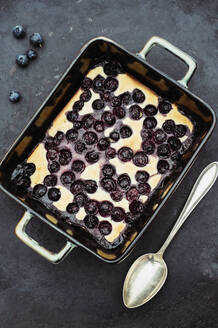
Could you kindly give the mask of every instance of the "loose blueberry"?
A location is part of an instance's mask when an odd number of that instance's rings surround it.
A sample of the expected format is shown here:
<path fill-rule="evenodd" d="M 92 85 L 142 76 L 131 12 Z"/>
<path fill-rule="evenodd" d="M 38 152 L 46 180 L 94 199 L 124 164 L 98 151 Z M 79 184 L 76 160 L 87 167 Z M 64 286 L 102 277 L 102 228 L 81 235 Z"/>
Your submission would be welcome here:
<path fill-rule="evenodd" d="M 74 121 L 73 124 L 73 128 L 77 130 L 81 129 L 83 126 L 83 125 L 82 121 Z"/>
<path fill-rule="evenodd" d="M 154 153 L 155 149 L 155 145 L 152 141 L 148 140 L 150 141 L 143 141 L 142 144 L 142 148 L 145 153 L 145 154 L 150 155 Z"/>
<path fill-rule="evenodd" d="M 133 201 L 135 199 L 137 200 L 139 197 L 139 192 L 136 187 L 133 187 L 129 189 L 126 194 L 126 197 L 128 201 Z"/>
<path fill-rule="evenodd" d="M 177 124 L 174 131 L 174 135 L 178 138 L 183 138 L 181 137 L 185 136 L 186 132 L 187 132 L 187 128 L 186 126 L 182 124 L 178 124 L 178 126 Z"/>
<path fill-rule="evenodd" d="M 110 234 L 112 230 L 112 226 L 111 223 L 110 223 L 107 221 L 101 221 L 98 228 L 101 234 L 105 236 L 105 235 L 109 235 Z"/>
<path fill-rule="evenodd" d="M 41 184 L 38 184 L 34 186 L 32 193 L 33 196 L 38 199 L 39 198 L 43 197 L 46 194 L 47 190 L 46 186 L 45 186 Z"/>
<path fill-rule="evenodd" d="M 172 108 L 172 107 L 171 103 L 167 100 L 161 100 L 158 105 L 158 109 L 161 114 L 166 114 L 170 112 Z"/>
<path fill-rule="evenodd" d="M 117 118 L 121 119 L 125 117 L 126 113 L 125 109 L 122 107 L 116 107 L 114 108 L 113 109 L 113 113 Z"/>
<path fill-rule="evenodd" d="M 103 189 L 107 191 L 108 192 L 114 191 L 116 188 L 116 182 L 115 180 L 111 178 L 105 178 L 107 177 L 103 178 L 102 178 L 100 182 Z"/>
<path fill-rule="evenodd" d="M 106 91 L 102 93 L 101 92 L 100 96 L 103 101 L 108 102 L 110 101 L 111 97 L 111 93 L 108 91 Z"/>
<path fill-rule="evenodd" d="M 148 117 L 144 120 L 143 125 L 145 129 L 153 129 L 155 128 L 157 124 L 157 120 L 153 117 Z"/>
<path fill-rule="evenodd" d="M 95 133 L 91 131 L 88 131 L 83 134 L 83 138 L 84 142 L 88 145 L 91 145 L 97 142 L 98 139 L 96 133 Z"/>
<path fill-rule="evenodd" d="M 74 110 L 72 111 L 67 112 L 66 116 L 68 121 L 73 122 L 77 120 L 78 118 L 78 112 Z"/>
<path fill-rule="evenodd" d="M 86 146 L 84 142 L 79 140 L 79 141 L 76 142 L 74 148 L 75 151 L 80 154 L 86 149 Z"/>
<path fill-rule="evenodd" d="M 173 136 L 172 136 L 168 138 L 168 142 L 170 146 L 173 151 L 179 150 L 182 145 L 181 141 L 177 138 Z"/>
<path fill-rule="evenodd" d="M 151 191 L 151 188 L 149 184 L 147 183 L 139 183 L 137 187 L 140 194 L 144 195 L 148 195 Z"/>
<path fill-rule="evenodd" d="M 114 200 L 116 202 L 118 202 L 122 200 L 123 198 L 123 192 L 119 191 L 120 190 L 116 190 L 112 192 L 111 193 L 110 195 L 113 201 Z"/>
<path fill-rule="evenodd" d="M 16 91 L 14 90 L 10 92 L 9 95 L 9 101 L 13 103 L 17 103 L 21 98 L 21 95 L 19 91 Z"/>
<path fill-rule="evenodd" d="M 175 127 L 175 122 L 172 120 L 166 120 L 163 124 L 162 129 L 163 127 L 163 129 L 167 134 L 171 134 L 174 133 Z"/>
<path fill-rule="evenodd" d="M 68 141 L 74 142 L 78 137 L 78 131 L 75 129 L 71 129 L 66 132 L 66 137 Z"/>
<path fill-rule="evenodd" d="M 25 37 L 26 33 L 26 32 L 23 26 L 21 25 L 16 25 L 13 29 L 12 31 L 14 36 L 15 37 L 19 39 L 20 39 L 24 37 Z"/>
<path fill-rule="evenodd" d="M 121 101 L 124 105 L 128 105 L 130 103 L 132 99 L 131 98 L 131 94 L 129 92 L 125 92 L 121 94 L 120 97 Z"/>
<path fill-rule="evenodd" d="M 60 199 L 61 195 L 61 193 L 59 189 L 57 188 L 50 188 L 48 191 L 48 198 L 52 201 L 58 201 Z"/>
<path fill-rule="evenodd" d="M 75 174 L 71 171 L 67 171 L 62 174 L 60 179 L 63 185 L 65 186 L 70 185 L 74 182 L 75 178 Z"/>
<path fill-rule="evenodd" d="M 105 106 L 105 104 L 103 100 L 101 99 L 98 99 L 94 100 L 92 104 L 92 108 L 95 110 L 102 110 Z"/>
<path fill-rule="evenodd" d="M 109 137 L 112 141 L 117 142 L 120 138 L 120 134 L 116 131 L 112 131 L 109 136 Z"/>
<path fill-rule="evenodd" d="M 145 183 L 147 182 L 149 178 L 149 174 L 145 171 L 137 171 L 135 177 L 136 181 L 140 183 Z"/>
<path fill-rule="evenodd" d="M 97 146 L 100 151 L 104 151 L 105 150 L 110 146 L 110 142 L 109 139 L 104 137 L 105 138 L 101 138 L 98 143 Z"/>
<path fill-rule="evenodd" d="M 81 100 L 77 100 L 79 101 L 75 101 L 73 105 L 73 110 L 78 111 L 79 111 L 83 108 L 84 104 L 85 103 Z"/>
<path fill-rule="evenodd" d="M 55 146 L 59 146 L 63 140 L 64 138 L 64 133 L 61 131 L 57 131 L 57 133 L 55 135 L 53 141 L 54 139 L 54 142 Z"/>
<path fill-rule="evenodd" d="M 70 189 L 71 193 L 75 194 L 73 195 L 83 192 L 85 187 L 83 181 L 81 180 L 78 180 L 74 181 L 71 185 Z"/>
<path fill-rule="evenodd" d="M 21 67 L 25 67 L 29 64 L 29 60 L 26 54 L 20 54 L 22 55 L 17 55 L 16 58 L 16 63 Z"/>
<path fill-rule="evenodd" d="M 104 90 L 104 83 L 105 79 L 100 75 L 97 75 L 93 81 L 93 91 L 97 93 L 105 91 Z"/>
<path fill-rule="evenodd" d="M 59 158 L 59 162 L 61 165 L 65 165 L 69 164 L 70 160 L 71 162 L 72 156 L 71 151 L 67 149 L 62 149 L 61 151 L 60 149 Z"/>
<path fill-rule="evenodd" d="M 148 140 L 152 139 L 153 135 L 153 131 L 149 129 L 142 129 L 141 134 L 142 139 L 145 141 L 150 141 Z"/>
<path fill-rule="evenodd" d="M 105 64 L 103 70 L 104 68 L 104 73 L 107 75 L 112 75 L 110 76 L 116 77 L 119 73 L 123 72 L 122 66 L 115 60 L 111 61 Z"/>
<path fill-rule="evenodd" d="M 104 123 L 102 121 L 98 120 L 96 121 L 95 121 L 94 125 L 94 129 L 99 133 L 103 132 L 104 130 Z"/>
<path fill-rule="evenodd" d="M 91 114 L 88 114 L 84 115 L 84 116 L 82 120 L 82 125 L 84 129 L 88 129 L 91 128 L 94 122 L 94 119 L 92 115 Z"/>
<path fill-rule="evenodd" d="M 48 164 L 48 169 L 50 173 L 54 173 L 58 172 L 60 168 L 60 164 L 56 161 L 54 161 Z"/>
<path fill-rule="evenodd" d="M 102 172 L 105 177 L 112 177 L 115 173 L 116 172 L 114 166 L 113 166 L 110 164 L 105 164 L 102 169 Z"/>
<path fill-rule="evenodd" d="M 132 105 L 129 109 L 129 114 L 131 119 L 135 120 L 139 120 L 141 118 L 142 114 L 142 110 L 140 106 L 136 105 Z"/>
<path fill-rule="evenodd" d="M 96 192 L 98 188 L 96 181 L 92 180 L 86 180 L 85 183 L 85 188 L 86 192 L 92 194 Z"/>
<path fill-rule="evenodd" d="M 139 214 L 143 213 L 144 209 L 144 207 L 143 203 L 138 200 L 134 200 L 130 203 L 129 208 L 130 212 L 135 215 L 138 214 Z"/>
<path fill-rule="evenodd" d="M 178 152 L 173 152 L 175 153 L 172 153 L 171 157 L 172 161 L 179 161 L 181 159 L 182 155 Z"/>
<path fill-rule="evenodd" d="M 29 176 L 33 175 L 34 171 L 35 173 L 36 167 L 34 163 L 25 163 L 23 167 L 24 171 L 24 176 Z"/>
<path fill-rule="evenodd" d="M 29 60 L 34 60 L 38 57 L 38 53 L 34 50 L 33 49 L 29 49 L 26 53 L 27 56 Z"/>
<path fill-rule="evenodd" d="M 78 173 L 82 173 L 85 169 L 85 163 L 81 160 L 74 160 L 71 167 L 74 172 Z"/>
<path fill-rule="evenodd" d="M 105 111 L 102 115 L 101 120 L 102 118 L 102 121 L 106 124 L 104 125 L 110 126 L 114 125 L 116 120 L 114 115 L 110 112 L 109 111 Z"/>
<path fill-rule="evenodd" d="M 158 111 L 156 107 L 153 105 L 149 104 L 144 108 L 144 112 L 146 116 L 154 116 L 156 115 Z"/>
<path fill-rule="evenodd" d="M 145 99 L 145 97 L 144 93 L 140 90 L 136 88 L 136 89 L 133 90 L 132 99 L 133 97 L 134 102 L 139 103 L 143 103 Z"/>
<path fill-rule="evenodd" d="M 125 218 L 125 222 L 128 224 L 132 226 L 135 225 L 136 222 L 139 217 L 138 215 L 133 215 L 133 213 L 129 212 L 127 212 Z"/>
<path fill-rule="evenodd" d="M 96 228 L 97 227 L 99 222 L 98 218 L 94 215 L 86 215 L 84 219 L 84 222 L 87 228 L 92 229 Z"/>
<path fill-rule="evenodd" d="M 44 179 L 44 185 L 46 185 L 48 187 L 54 187 L 57 183 L 57 177 L 54 175 L 47 175 Z"/>
<path fill-rule="evenodd" d="M 157 147 L 157 154 L 160 158 L 165 159 L 169 157 L 171 153 L 171 152 L 170 148 L 168 144 L 161 144 L 161 145 Z"/>
<path fill-rule="evenodd" d="M 91 88 L 92 86 L 92 80 L 90 79 L 91 78 L 85 77 L 81 84 L 81 89 L 86 90 Z"/>
<path fill-rule="evenodd" d="M 126 190 L 130 188 L 131 184 L 131 180 L 129 176 L 127 176 L 129 175 L 125 173 L 123 174 L 122 174 L 119 176 L 117 182 L 118 180 L 118 185 L 119 185 L 121 189 Z"/>
<path fill-rule="evenodd" d="M 157 129 L 154 134 L 154 139 L 157 144 L 160 144 L 164 142 L 165 140 L 166 142 L 167 137 L 166 133 L 161 129 Z"/>
<path fill-rule="evenodd" d="M 58 153 L 55 149 L 49 149 L 46 154 L 46 158 L 49 160 L 53 161 L 54 160 L 58 160 L 58 156 L 59 158 Z"/>
<path fill-rule="evenodd" d="M 105 89 L 111 91 L 115 91 L 118 87 L 118 80 L 112 77 L 108 77 L 104 82 L 104 85 Z"/>
<path fill-rule="evenodd" d="M 99 158 L 99 153 L 93 150 L 94 151 L 91 151 L 86 153 L 85 158 L 87 162 L 92 164 L 98 162 Z"/>
<path fill-rule="evenodd" d="M 113 159 L 116 155 L 116 150 L 114 148 L 110 147 L 106 150 L 105 155 L 107 159 Z"/>
<path fill-rule="evenodd" d="M 164 174 L 167 173 L 168 169 L 169 171 L 169 163 L 165 160 L 159 160 L 158 164 L 157 165 L 157 169 L 160 174 Z"/>
<path fill-rule="evenodd" d="M 120 130 L 120 134 L 122 138 L 127 138 L 131 137 L 132 133 L 133 133 L 131 128 L 129 126 L 125 125 L 123 125 Z"/>
<path fill-rule="evenodd" d="M 13 180 L 16 185 L 24 191 L 26 191 L 26 189 L 30 187 L 31 183 L 31 181 L 29 177 L 27 176 L 17 175 L 15 179 Z"/>
<path fill-rule="evenodd" d="M 44 42 L 43 38 L 42 37 L 39 33 L 33 33 L 30 37 L 29 39 L 31 44 L 34 46 L 38 47 L 42 47 Z"/>
<path fill-rule="evenodd" d="M 91 99 L 92 95 L 90 90 L 85 90 L 80 96 L 80 100 L 84 102 L 87 102 Z"/>
<path fill-rule="evenodd" d="M 84 205 L 87 201 L 88 200 L 87 196 L 83 193 L 79 193 L 75 195 L 74 198 L 74 202 L 80 207 L 84 206 Z"/>
<path fill-rule="evenodd" d="M 98 213 L 98 202 L 95 200 L 90 200 L 86 202 L 84 206 L 86 213 L 90 214 L 94 214 L 93 215 Z"/>
<path fill-rule="evenodd" d="M 115 96 L 110 99 L 110 103 L 112 107 L 117 107 L 121 105 L 121 99 L 118 97 Z"/>
<path fill-rule="evenodd" d="M 133 162 L 136 166 L 140 167 L 144 167 L 148 162 L 148 158 L 146 154 L 144 153 L 146 152 L 140 151 L 138 153 L 137 151 L 133 157 Z"/>
<path fill-rule="evenodd" d="M 126 162 L 130 161 L 133 157 L 133 152 L 131 148 L 127 147 L 123 147 L 119 149 L 118 153 L 118 157 L 121 161 Z"/>
<path fill-rule="evenodd" d="M 119 222 L 125 219 L 125 211 L 120 207 L 114 207 L 111 213 L 111 219 L 116 222 Z"/>
<path fill-rule="evenodd" d="M 49 137 L 46 138 L 45 145 L 45 149 L 47 150 L 55 148 L 55 145 L 54 138 L 49 136 Z"/>
<path fill-rule="evenodd" d="M 74 202 L 70 203 L 67 205 L 66 211 L 71 214 L 76 214 L 79 210 L 79 206 Z"/>
<path fill-rule="evenodd" d="M 104 217 L 107 217 L 111 215 L 111 211 L 113 210 L 113 204 L 111 202 L 107 201 L 102 201 L 99 205 L 99 214 Z"/>

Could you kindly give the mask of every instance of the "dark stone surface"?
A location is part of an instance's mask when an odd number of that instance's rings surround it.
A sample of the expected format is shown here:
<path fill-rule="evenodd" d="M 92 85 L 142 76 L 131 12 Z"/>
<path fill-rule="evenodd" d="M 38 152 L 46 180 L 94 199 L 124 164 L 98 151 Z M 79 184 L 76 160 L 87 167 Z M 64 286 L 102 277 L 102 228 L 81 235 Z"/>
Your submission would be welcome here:
<path fill-rule="evenodd" d="M 180 232 L 166 254 L 166 259 L 169 269 L 169 274 L 166 284 L 160 293 L 146 305 L 137 309 L 129 310 L 124 307 L 121 296 L 123 280 L 130 265 L 138 256 L 146 252 L 155 251 L 160 247 L 179 213 L 194 181 L 204 167 L 210 162 L 217 160 L 218 147 L 217 143 L 218 133 L 216 128 L 212 136 L 183 182 L 152 224 L 129 257 L 120 265 L 110 265 L 102 262 L 81 249 L 76 249 L 64 262 L 57 266 L 51 265 L 19 241 L 14 234 L 14 227 L 23 213 L 23 208 L 4 194 L 0 193 L 0 321 L 1 328 L 26 328 L 109 327 L 190 328 L 217 327 L 217 309 L 218 301 L 217 288 L 218 276 L 217 241 L 218 183 L 200 204 Z M 103 35 L 110 37 L 134 52 L 138 51 L 152 35 L 158 35 L 168 40 L 196 58 L 199 66 L 189 86 L 192 91 L 206 101 L 217 111 L 217 44 L 218 30 L 216 1 L 210 0 L 177 1 L 173 0 L 141 1 L 120 0 L 116 1 L 53 0 L 29 1 L 0 0 L 0 47 L 1 51 L 0 70 L 0 154 L 1 158 L 29 120 L 83 44 L 92 37 Z M 23 52 L 29 48 L 28 39 L 18 40 L 12 37 L 12 29 L 15 24 L 22 24 L 26 27 L 28 36 L 34 32 L 39 32 L 45 37 L 45 47 L 39 51 L 39 58 L 26 69 L 20 69 L 14 66 L 15 55 Z M 185 70 L 183 65 L 176 59 L 162 51 L 154 49 L 148 60 L 175 78 L 181 77 Z M 29 228 L 34 236 L 53 246 L 59 238 L 64 241 L 53 232 L 49 235 L 45 226 L 36 221 Z M 19 104 L 11 104 L 8 100 L 8 94 L 11 89 L 19 89 L 24 97 Z"/>

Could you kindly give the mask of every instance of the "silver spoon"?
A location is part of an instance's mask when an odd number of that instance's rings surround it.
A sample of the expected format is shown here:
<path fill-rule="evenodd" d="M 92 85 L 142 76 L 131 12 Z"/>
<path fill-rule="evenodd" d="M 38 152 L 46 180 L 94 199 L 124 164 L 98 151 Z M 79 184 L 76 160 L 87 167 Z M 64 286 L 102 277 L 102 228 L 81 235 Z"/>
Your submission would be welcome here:
<path fill-rule="evenodd" d="M 131 308 L 135 308 L 140 306 L 147 302 L 156 295 L 163 285 L 167 277 L 167 266 L 163 258 L 163 254 L 177 232 L 193 210 L 210 189 L 213 185 L 218 175 L 218 162 L 213 162 L 206 167 L 202 172 L 195 183 L 183 209 L 172 230 L 163 245 L 157 253 L 151 253 L 143 255 L 134 262 L 130 268 L 125 279 L 123 289 L 123 300 L 126 307 Z"/>

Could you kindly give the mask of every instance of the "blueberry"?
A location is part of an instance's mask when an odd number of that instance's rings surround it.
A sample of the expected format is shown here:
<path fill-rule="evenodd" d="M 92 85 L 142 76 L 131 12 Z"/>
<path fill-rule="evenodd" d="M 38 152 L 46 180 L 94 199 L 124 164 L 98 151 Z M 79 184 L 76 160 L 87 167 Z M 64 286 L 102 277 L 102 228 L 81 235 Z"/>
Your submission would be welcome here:
<path fill-rule="evenodd" d="M 23 166 L 24 172 L 24 176 L 29 176 L 33 175 L 34 171 L 35 173 L 36 167 L 34 163 L 25 163 Z"/>
<path fill-rule="evenodd" d="M 97 214 L 98 212 L 98 202 L 95 200 L 90 200 L 86 202 L 84 206 L 86 213 L 91 214 Z"/>
<path fill-rule="evenodd" d="M 111 213 L 111 219 L 116 222 L 119 222 L 125 219 L 125 211 L 120 207 L 114 207 Z"/>
<path fill-rule="evenodd" d="M 148 141 L 153 138 L 153 131 L 149 129 L 142 129 L 141 134 L 141 136 L 144 141 Z"/>
<path fill-rule="evenodd" d="M 111 91 L 115 91 L 118 87 L 118 80 L 112 77 L 108 77 L 104 82 L 104 88 L 107 90 Z"/>
<path fill-rule="evenodd" d="M 125 222 L 128 224 L 132 226 L 135 225 L 136 222 L 139 216 L 137 215 L 133 215 L 133 213 L 129 212 L 127 212 L 125 218 Z"/>
<path fill-rule="evenodd" d="M 84 191 L 85 185 L 84 187 L 84 182 L 81 180 L 77 180 L 73 182 L 70 187 L 70 191 L 74 194 L 80 193 Z"/>
<path fill-rule="evenodd" d="M 118 75 L 119 73 L 123 72 L 123 70 L 121 64 L 115 60 L 111 61 L 105 64 L 103 69 L 105 74 L 108 75 L 110 75 L 114 77 Z"/>
<path fill-rule="evenodd" d="M 94 215 L 86 215 L 84 219 L 84 222 L 87 228 L 92 229 L 96 228 L 97 227 L 99 222 L 97 217 Z"/>
<path fill-rule="evenodd" d="M 48 169 L 50 173 L 54 173 L 58 172 L 60 168 L 60 164 L 56 161 L 54 161 L 48 164 Z"/>
<path fill-rule="evenodd" d="M 93 81 L 93 91 L 97 93 L 105 91 L 104 90 L 104 83 L 105 79 L 100 75 L 97 75 Z"/>
<path fill-rule="evenodd" d="M 135 215 L 138 214 L 139 214 L 143 213 L 144 209 L 144 207 L 143 203 L 138 200 L 134 200 L 130 203 L 129 208 L 130 212 Z"/>
<path fill-rule="evenodd" d="M 120 134 L 122 138 L 127 138 L 131 137 L 132 133 L 133 133 L 131 128 L 129 126 L 125 125 L 123 125 L 120 130 Z"/>
<path fill-rule="evenodd" d="M 84 129 L 88 129 L 91 128 L 94 122 L 94 119 L 92 115 L 91 114 L 88 114 L 84 115 L 84 116 L 82 120 L 82 125 Z"/>
<path fill-rule="evenodd" d="M 41 184 L 38 184 L 34 186 L 32 193 L 34 197 L 38 199 L 39 198 L 43 197 L 46 194 L 47 190 L 46 186 L 45 186 Z"/>
<path fill-rule="evenodd" d="M 145 171 L 137 171 L 135 177 L 136 181 L 140 183 L 145 183 L 147 182 L 149 178 L 149 174 Z"/>
<path fill-rule="evenodd" d="M 30 37 L 29 39 L 31 44 L 34 46 L 38 47 L 42 47 L 44 42 L 43 38 L 42 37 L 39 33 L 33 33 Z"/>
<path fill-rule="evenodd" d="M 148 158 L 146 154 L 144 153 L 146 152 L 140 151 L 138 153 L 137 151 L 133 157 L 133 162 L 136 166 L 140 167 L 144 167 L 148 162 Z"/>
<path fill-rule="evenodd" d="M 58 152 L 54 149 L 49 149 L 46 154 L 46 158 L 49 160 L 53 161 L 54 160 L 58 160 L 59 154 L 58 156 Z"/>
<path fill-rule="evenodd" d="M 102 110 L 105 106 L 105 104 L 103 100 L 101 99 L 98 99 L 94 100 L 92 104 L 92 108 L 95 110 Z"/>
<path fill-rule="evenodd" d="M 123 193 L 121 191 L 117 190 L 116 190 L 112 192 L 111 193 L 110 195 L 113 201 L 114 200 L 116 202 L 118 202 L 122 200 L 123 198 Z"/>
<path fill-rule="evenodd" d="M 74 160 L 71 167 L 74 172 L 78 173 L 82 173 L 85 169 L 85 163 L 81 160 Z"/>
<path fill-rule="evenodd" d="M 54 137 L 53 141 L 55 145 L 56 146 L 60 145 L 64 138 L 64 133 L 61 131 L 57 131 L 57 132 Z"/>
<path fill-rule="evenodd" d="M 141 118 L 142 114 L 142 110 L 140 106 L 136 105 L 132 105 L 129 109 L 129 114 L 131 119 L 135 120 L 139 120 Z"/>
<path fill-rule="evenodd" d="M 26 33 L 24 27 L 21 25 L 16 25 L 13 29 L 12 31 L 14 36 L 15 37 L 19 39 L 23 38 L 24 36 L 25 38 Z"/>
<path fill-rule="evenodd" d="M 27 176 L 17 175 L 15 179 L 14 178 L 14 182 L 17 186 L 23 188 L 21 189 L 26 189 L 30 187 L 31 183 L 31 181 L 29 177 Z"/>
<path fill-rule="evenodd" d="M 85 188 L 86 192 L 92 194 L 96 192 L 98 188 L 96 181 L 92 180 L 86 180 L 85 183 Z"/>
<path fill-rule="evenodd" d="M 148 104 L 144 109 L 144 111 L 145 115 L 149 116 L 153 116 L 157 114 L 158 110 L 157 109 L 154 105 Z"/>
<path fill-rule="evenodd" d="M 120 134 L 116 131 L 112 131 L 109 136 L 109 137 L 112 141 L 117 142 L 120 138 Z"/>
<path fill-rule="evenodd" d="M 133 97 L 134 102 L 139 103 L 143 103 L 145 99 L 145 97 L 144 93 L 140 90 L 136 88 L 136 89 L 133 90 L 132 99 Z"/>
<path fill-rule="evenodd" d="M 20 54 L 22 55 L 17 55 L 16 58 L 16 63 L 21 67 L 25 67 L 29 64 L 29 60 L 26 54 Z"/>
<path fill-rule="evenodd" d="M 110 142 L 109 139 L 104 137 L 105 138 L 101 138 L 98 143 L 97 146 L 100 151 L 104 151 L 105 150 L 110 146 Z"/>
<path fill-rule="evenodd" d="M 125 173 L 123 174 L 122 174 L 119 176 L 117 182 L 118 180 L 118 185 L 119 185 L 121 189 L 126 190 L 130 188 L 131 184 L 131 180 L 129 176 L 127 176 L 129 175 Z"/>
<path fill-rule="evenodd" d="M 171 134 L 174 133 L 175 127 L 175 122 L 172 120 L 166 120 L 163 124 L 162 129 L 163 127 L 163 129 L 167 134 Z"/>
<path fill-rule="evenodd" d="M 121 119 L 125 117 L 126 113 L 125 109 L 122 107 L 116 107 L 114 108 L 113 109 L 113 113 L 117 118 Z"/>
<path fill-rule="evenodd" d="M 150 141 L 143 141 L 142 144 L 142 148 L 145 153 L 145 154 L 150 155 L 154 153 L 155 149 L 155 145 L 152 141 L 148 140 Z"/>
<path fill-rule="evenodd" d="M 139 197 L 139 192 L 136 187 L 133 187 L 129 189 L 126 194 L 126 197 L 128 201 L 133 201 L 134 199 L 138 199 Z"/>
<path fill-rule="evenodd" d="M 92 95 L 90 90 L 85 90 L 80 96 L 80 100 L 84 102 L 87 102 L 91 99 Z"/>
<path fill-rule="evenodd" d="M 60 199 L 61 195 L 61 193 L 59 189 L 54 187 L 55 188 L 50 188 L 48 191 L 48 198 L 52 201 L 58 201 Z"/>
<path fill-rule="evenodd" d="M 170 148 L 168 144 L 161 144 L 161 145 L 157 147 L 157 154 L 160 158 L 165 159 L 169 157 L 171 153 L 171 152 Z"/>
<path fill-rule="evenodd" d="M 73 122 L 77 120 L 78 118 L 78 112 L 75 110 L 67 112 L 66 116 L 68 121 Z"/>
<path fill-rule="evenodd" d="M 106 91 L 102 93 L 101 92 L 100 96 L 103 101 L 108 102 L 110 101 L 111 97 L 111 93 L 108 91 Z"/>
<path fill-rule="evenodd" d="M 154 139 L 157 144 L 160 144 L 164 142 L 165 140 L 166 142 L 167 137 L 166 133 L 161 129 L 157 129 L 154 134 Z"/>
<path fill-rule="evenodd" d="M 101 120 L 102 118 L 102 121 L 106 124 L 104 125 L 110 126 L 114 125 L 116 120 L 114 115 L 110 112 L 109 111 L 105 111 L 102 115 Z"/>
<path fill-rule="evenodd" d="M 113 159 L 116 155 L 116 150 L 114 148 L 110 147 L 106 150 L 105 155 L 107 159 Z"/>
<path fill-rule="evenodd" d="M 180 148 L 182 145 L 181 141 L 177 138 L 173 136 L 172 136 L 168 138 L 168 142 L 170 146 L 173 151 L 180 149 Z"/>
<path fill-rule="evenodd" d="M 16 91 L 14 90 L 10 92 L 9 95 L 9 101 L 13 103 L 17 103 L 21 98 L 21 95 L 19 91 Z"/>
<path fill-rule="evenodd" d="M 148 117 L 144 120 L 143 125 L 145 129 L 151 129 L 155 128 L 157 124 L 157 120 L 153 117 Z"/>
<path fill-rule="evenodd" d="M 82 121 L 74 121 L 73 124 L 73 128 L 77 130 L 78 130 L 83 127 L 83 125 Z"/>
<path fill-rule="evenodd" d="M 102 172 L 105 177 L 112 177 L 115 173 L 116 172 L 114 166 L 110 164 L 105 164 L 102 169 Z"/>
<path fill-rule="evenodd" d="M 75 179 L 75 174 L 71 171 L 67 171 L 63 173 L 60 178 L 61 181 L 64 186 L 71 185 Z"/>
<path fill-rule="evenodd" d="M 47 175 L 44 179 L 44 185 L 45 185 L 49 187 L 54 187 L 57 183 L 57 177 L 54 175 Z"/>
<path fill-rule="evenodd" d="M 101 234 L 104 235 L 108 235 L 110 234 L 112 230 L 112 226 L 111 223 L 110 223 L 107 221 L 101 221 L 98 228 Z"/>
<path fill-rule="evenodd" d="M 34 50 L 33 49 L 29 49 L 26 53 L 27 56 L 29 60 L 34 60 L 38 57 L 38 53 Z"/>
<path fill-rule="evenodd" d="M 87 162 L 92 164 L 98 162 L 99 158 L 99 153 L 93 150 L 94 151 L 91 151 L 86 153 L 85 158 Z"/>
<path fill-rule="evenodd" d="M 115 96 L 110 99 L 110 103 L 112 107 L 117 107 L 121 105 L 121 99 L 118 97 Z"/>
<path fill-rule="evenodd" d="M 81 100 L 77 100 L 79 101 L 75 101 L 73 105 L 73 110 L 79 111 L 83 108 L 84 104 L 85 103 Z"/>
<path fill-rule="evenodd" d="M 111 212 L 113 208 L 113 204 L 111 202 L 107 201 L 102 201 L 99 205 L 99 214 L 104 217 L 107 217 L 111 215 Z"/>
<path fill-rule="evenodd" d="M 187 127 L 186 126 L 182 124 L 178 124 L 178 126 L 177 124 L 174 131 L 174 135 L 179 138 L 184 137 L 187 131 Z"/>
<path fill-rule="evenodd" d="M 66 132 L 66 137 L 68 141 L 74 142 L 78 137 L 78 131 L 75 129 L 71 129 Z"/>
<path fill-rule="evenodd" d="M 79 206 L 74 202 L 70 203 L 69 203 L 66 208 L 66 211 L 71 214 L 74 214 L 78 212 L 79 210 Z"/>
<path fill-rule="evenodd" d="M 79 193 L 75 195 L 74 198 L 74 202 L 80 207 L 84 206 L 84 205 L 86 202 L 88 198 L 87 197 L 84 193 Z"/>
<path fill-rule="evenodd" d="M 86 149 L 86 146 L 84 142 L 79 140 L 79 141 L 76 142 L 74 148 L 75 151 L 80 154 Z"/>
<path fill-rule="evenodd" d="M 167 173 L 168 169 L 169 171 L 169 163 L 165 160 L 159 160 L 158 164 L 157 165 L 157 169 L 160 174 L 164 174 Z"/>
<path fill-rule="evenodd" d="M 61 165 L 65 165 L 69 164 L 70 160 L 71 162 L 72 156 L 71 151 L 67 149 L 64 149 L 60 150 L 59 158 L 59 162 Z"/>
<path fill-rule="evenodd" d="M 91 78 L 85 77 L 81 84 L 81 89 L 86 90 L 91 88 L 92 86 L 92 80 L 90 79 Z"/>
<path fill-rule="evenodd" d="M 88 145 L 91 145 L 97 142 L 98 139 L 96 133 L 95 133 L 91 131 L 88 131 L 83 134 L 83 138 L 84 142 Z"/>
<path fill-rule="evenodd" d="M 121 161 L 126 162 L 130 161 L 131 160 L 133 156 L 133 152 L 131 148 L 127 147 L 123 147 L 119 149 L 118 153 L 118 157 Z"/>
<path fill-rule="evenodd" d="M 148 195 L 151 191 L 151 188 L 149 184 L 147 183 L 139 183 L 137 188 L 138 188 L 139 193 L 144 195 Z"/>
<path fill-rule="evenodd" d="M 172 104 L 167 100 L 161 100 L 158 105 L 158 109 L 161 114 L 166 114 L 170 112 L 172 108 Z"/>
<path fill-rule="evenodd" d="M 54 139 L 53 137 L 48 136 L 45 141 L 45 149 L 47 150 L 55 148 L 55 144 Z"/>
<path fill-rule="evenodd" d="M 104 123 L 102 121 L 98 120 L 96 121 L 95 121 L 94 125 L 94 129 L 98 132 L 100 133 L 104 131 Z"/>
<path fill-rule="evenodd" d="M 116 188 L 116 182 L 115 180 L 111 178 L 105 178 L 107 177 L 103 178 L 102 178 L 100 182 L 103 189 L 107 191 L 108 192 L 114 191 Z"/>
<path fill-rule="evenodd" d="M 131 98 L 131 94 L 129 92 L 125 92 L 121 94 L 120 97 L 121 101 L 124 105 L 128 105 L 130 103 L 132 99 Z"/>

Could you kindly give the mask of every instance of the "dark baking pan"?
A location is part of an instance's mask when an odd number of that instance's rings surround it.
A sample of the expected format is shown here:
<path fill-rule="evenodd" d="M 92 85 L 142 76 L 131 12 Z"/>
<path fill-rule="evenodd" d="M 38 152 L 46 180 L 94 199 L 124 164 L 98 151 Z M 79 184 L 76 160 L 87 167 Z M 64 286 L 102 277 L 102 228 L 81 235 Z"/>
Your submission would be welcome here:
<path fill-rule="evenodd" d="M 166 201 L 175 190 L 191 166 L 200 150 L 211 134 L 216 122 L 214 111 L 207 104 L 187 90 L 187 84 L 191 78 L 196 68 L 196 63 L 191 57 L 168 42 L 158 37 L 152 37 L 141 51 L 136 55 L 128 51 L 118 44 L 111 40 L 103 37 L 98 37 L 88 42 L 81 50 L 79 54 L 66 71 L 60 80 L 5 156 L 0 165 L 0 188 L 14 199 L 25 207 L 26 211 L 21 221 L 17 224 L 16 231 L 17 236 L 25 243 L 37 252 L 52 262 L 57 263 L 76 246 L 80 246 L 108 263 L 116 263 L 124 259 L 151 223 Z M 145 213 L 138 224 L 127 232 L 123 242 L 110 250 L 102 248 L 83 228 L 68 225 L 61 217 L 52 213 L 41 204 L 18 193 L 10 178 L 13 171 L 18 164 L 25 160 L 33 149 L 42 138 L 53 120 L 68 102 L 80 86 L 82 80 L 89 70 L 103 60 L 115 58 L 121 62 L 126 72 L 132 75 L 159 95 L 174 103 L 193 121 L 195 126 L 193 142 L 181 158 L 177 167 L 173 172 L 156 191 Z M 52 253 L 41 246 L 26 234 L 25 228 L 29 221 L 34 216 L 38 217 L 64 235 L 68 239 L 65 247 L 57 254 Z M 187 64 L 188 70 L 184 78 L 179 81 L 175 81 L 149 64 L 146 60 L 146 56 L 154 45 L 161 46 L 175 55 Z"/>

